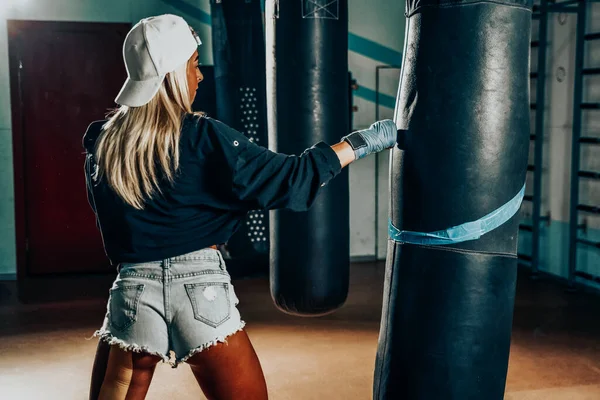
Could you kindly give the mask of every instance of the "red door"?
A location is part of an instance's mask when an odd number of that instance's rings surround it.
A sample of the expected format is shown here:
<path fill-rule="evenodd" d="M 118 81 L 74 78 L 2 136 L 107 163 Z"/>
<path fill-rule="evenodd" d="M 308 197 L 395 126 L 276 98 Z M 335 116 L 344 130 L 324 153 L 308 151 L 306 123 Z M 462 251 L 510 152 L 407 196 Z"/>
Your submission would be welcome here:
<path fill-rule="evenodd" d="M 10 59 L 15 170 L 15 190 L 19 275 L 35 275 L 55 273 L 107 271 L 108 263 L 94 216 L 87 202 L 83 169 L 84 156 L 82 145 L 82 137 L 88 125 L 94 120 L 103 119 L 108 110 L 114 106 L 114 99 L 126 76 L 122 58 L 122 44 L 131 25 L 124 24 L 64 23 L 52 22 L 9 21 L 9 55 Z"/>

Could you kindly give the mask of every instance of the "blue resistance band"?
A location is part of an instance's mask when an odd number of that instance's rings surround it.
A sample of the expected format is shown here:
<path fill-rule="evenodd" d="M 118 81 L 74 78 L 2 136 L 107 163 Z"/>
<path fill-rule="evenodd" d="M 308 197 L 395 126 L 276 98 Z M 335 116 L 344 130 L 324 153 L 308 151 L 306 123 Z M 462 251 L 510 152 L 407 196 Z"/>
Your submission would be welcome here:
<path fill-rule="evenodd" d="M 389 238 L 397 242 L 421 245 L 434 245 L 434 246 L 455 244 L 461 242 L 479 239 L 483 235 L 492 231 L 505 223 L 517 213 L 521 205 L 525 192 L 525 183 L 522 188 L 516 196 L 498 209 L 475 221 L 469 222 L 443 230 L 428 233 L 422 232 L 404 231 L 400 230 L 394 226 L 391 220 L 389 222 Z"/>

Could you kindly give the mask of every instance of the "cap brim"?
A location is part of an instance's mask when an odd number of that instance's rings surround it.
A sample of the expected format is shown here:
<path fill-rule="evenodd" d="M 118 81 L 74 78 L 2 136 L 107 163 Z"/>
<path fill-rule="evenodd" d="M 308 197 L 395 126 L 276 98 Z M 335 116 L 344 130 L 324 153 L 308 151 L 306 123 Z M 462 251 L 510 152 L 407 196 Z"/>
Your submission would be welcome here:
<path fill-rule="evenodd" d="M 157 93 L 166 75 L 161 75 L 157 77 L 143 81 L 135 81 L 129 78 L 125 82 L 121 90 L 115 100 L 116 104 L 133 107 L 139 107 L 148 103 Z"/>

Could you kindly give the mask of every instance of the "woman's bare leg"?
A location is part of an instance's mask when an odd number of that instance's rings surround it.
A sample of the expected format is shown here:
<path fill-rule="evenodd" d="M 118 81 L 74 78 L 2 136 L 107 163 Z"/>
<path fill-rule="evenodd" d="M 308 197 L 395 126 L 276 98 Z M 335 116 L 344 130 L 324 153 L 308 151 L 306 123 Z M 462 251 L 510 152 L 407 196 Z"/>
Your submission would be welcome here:
<path fill-rule="evenodd" d="M 209 400 L 267 400 L 268 396 L 266 383 L 260 363 L 255 351 L 245 331 L 241 331 L 227 338 L 227 343 L 220 343 L 194 355 L 187 362 L 190 366 L 195 377 L 204 393 Z"/>
<path fill-rule="evenodd" d="M 92 374 L 90 387 L 89 400 L 97 400 L 99 397 L 101 387 L 104 380 L 108 363 L 109 354 L 110 350 L 110 346 L 107 342 L 103 340 L 99 340 L 96 353 L 92 371 Z"/>
<path fill-rule="evenodd" d="M 117 346 L 111 346 L 103 345 L 102 340 L 98 347 L 92 378 L 92 382 L 90 390 L 90 400 L 144 400 L 147 393 L 157 364 L 162 358 L 149 354 L 124 351 Z"/>

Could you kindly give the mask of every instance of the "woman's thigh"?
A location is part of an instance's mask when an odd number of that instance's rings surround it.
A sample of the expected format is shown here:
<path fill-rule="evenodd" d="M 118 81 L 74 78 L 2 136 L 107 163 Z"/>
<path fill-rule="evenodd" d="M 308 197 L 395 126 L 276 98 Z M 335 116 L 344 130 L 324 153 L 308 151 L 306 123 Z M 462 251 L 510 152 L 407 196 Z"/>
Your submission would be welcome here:
<path fill-rule="evenodd" d="M 226 343 L 220 343 L 210 347 L 194 355 L 186 361 L 190 366 L 203 391 L 209 400 L 268 400 L 267 388 L 263 372 L 257 355 L 245 331 L 242 330 L 228 338 Z"/>
<path fill-rule="evenodd" d="M 90 400 L 143 400 L 147 393 L 157 364 L 161 361 L 161 357 L 141 352 L 134 352 L 126 351 L 116 346 L 111 346 L 101 340 L 97 350 L 96 361 L 94 365 L 90 390 Z"/>

